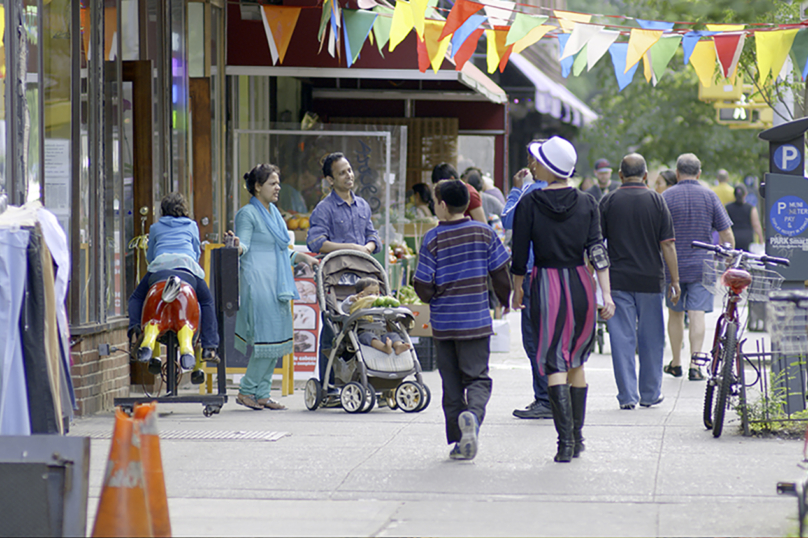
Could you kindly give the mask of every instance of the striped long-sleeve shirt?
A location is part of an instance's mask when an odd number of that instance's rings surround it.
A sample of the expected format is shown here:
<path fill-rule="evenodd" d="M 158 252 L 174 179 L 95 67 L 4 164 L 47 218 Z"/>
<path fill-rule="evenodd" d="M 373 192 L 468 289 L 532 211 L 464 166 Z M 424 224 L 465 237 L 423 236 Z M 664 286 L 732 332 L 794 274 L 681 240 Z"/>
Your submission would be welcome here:
<path fill-rule="evenodd" d="M 438 340 L 463 340 L 487 337 L 492 334 L 491 319 L 489 310 L 487 278 L 490 273 L 493 280 L 494 290 L 502 303 L 507 305 L 511 288 L 507 272 L 509 255 L 493 230 L 487 226 L 466 218 L 458 221 L 443 221 L 425 235 L 414 280 L 414 286 L 422 300 L 429 303 L 433 337 Z"/>

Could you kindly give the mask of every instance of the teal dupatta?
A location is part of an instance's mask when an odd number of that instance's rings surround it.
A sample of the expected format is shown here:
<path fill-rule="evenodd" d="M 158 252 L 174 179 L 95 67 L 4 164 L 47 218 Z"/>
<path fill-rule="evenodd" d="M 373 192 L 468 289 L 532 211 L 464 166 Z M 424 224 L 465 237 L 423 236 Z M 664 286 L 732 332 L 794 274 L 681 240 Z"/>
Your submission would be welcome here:
<path fill-rule="evenodd" d="M 300 298 L 289 263 L 289 238 L 286 225 L 279 211 L 274 204 L 269 203 L 269 210 L 253 195 L 249 203 L 255 207 L 275 240 L 276 248 L 276 272 L 277 278 L 275 282 L 277 296 L 280 300 L 289 301 Z"/>

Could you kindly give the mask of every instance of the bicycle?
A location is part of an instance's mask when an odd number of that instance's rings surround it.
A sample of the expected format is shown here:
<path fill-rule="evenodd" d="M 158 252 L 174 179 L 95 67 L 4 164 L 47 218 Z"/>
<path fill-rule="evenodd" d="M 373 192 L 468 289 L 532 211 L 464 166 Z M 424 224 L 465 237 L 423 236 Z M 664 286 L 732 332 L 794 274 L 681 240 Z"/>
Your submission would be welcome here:
<path fill-rule="evenodd" d="M 714 286 L 717 292 L 727 289 L 723 310 L 717 321 L 711 351 L 701 364 L 708 363 L 708 375 L 704 402 L 703 423 L 716 439 L 721 435 L 726 411 L 731 397 L 739 395 L 744 385 L 741 339 L 743 329 L 739 322 L 739 306 L 743 299 L 768 300 L 768 292 L 779 289 L 783 279 L 778 273 L 765 269 L 765 263 L 789 266 L 789 260 L 765 255 L 759 255 L 715 245 L 693 241 L 690 247 L 713 251 L 718 259 L 705 261 L 704 284 L 707 288 Z M 713 400 L 716 390 L 718 390 L 713 406 Z M 717 277 L 720 273 L 720 283 Z"/>

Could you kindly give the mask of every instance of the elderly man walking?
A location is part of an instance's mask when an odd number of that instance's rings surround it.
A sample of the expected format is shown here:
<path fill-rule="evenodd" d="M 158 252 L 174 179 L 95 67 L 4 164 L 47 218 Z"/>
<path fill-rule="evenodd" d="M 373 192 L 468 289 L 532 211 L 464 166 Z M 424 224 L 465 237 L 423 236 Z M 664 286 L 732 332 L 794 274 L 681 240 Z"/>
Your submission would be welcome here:
<path fill-rule="evenodd" d="M 679 156 L 676 165 L 677 184 L 667 189 L 663 194 L 673 219 L 682 299 L 675 305 L 669 298 L 666 302 L 669 312 L 668 329 L 672 350 L 672 362 L 664 367 L 664 372 L 676 377 L 682 377 L 681 354 L 684 332 L 684 312 L 687 311 L 689 318 L 689 337 L 691 357 L 688 375 L 690 381 L 704 380 L 704 375 L 693 359 L 701 351 L 705 330 L 705 313 L 713 310 L 713 294 L 702 285 L 703 261 L 711 256 L 708 251 L 690 247 L 693 240 L 712 244 L 712 229 L 718 230 L 719 242 L 734 247 L 734 236 L 731 228 L 732 222 L 718 196 L 711 190 L 697 182 L 701 174 L 701 163 L 695 154 L 687 153 Z M 666 281 L 671 282 L 671 273 L 666 272 Z"/>
<path fill-rule="evenodd" d="M 607 321 L 611 344 L 612 358 L 620 408 L 626 410 L 634 409 L 637 404 L 647 407 L 661 403 L 664 397 L 661 392 L 665 332 L 663 314 L 663 302 L 665 279 L 662 258 L 671 270 L 670 301 L 676 305 L 680 294 L 676 250 L 674 244 L 674 225 L 666 203 L 660 194 L 646 186 L 647 168 L 645 159 L 636 152 L 623 157 L 618 174 L 623 183 L 618 189 L 607 194 L 600 200 L 601 227 L 611 261 L 610 274 L 611 292 L 615 305 L 615 315 Z M 639 354 L 639 384 L 635 360 L 635 348 Z"/>

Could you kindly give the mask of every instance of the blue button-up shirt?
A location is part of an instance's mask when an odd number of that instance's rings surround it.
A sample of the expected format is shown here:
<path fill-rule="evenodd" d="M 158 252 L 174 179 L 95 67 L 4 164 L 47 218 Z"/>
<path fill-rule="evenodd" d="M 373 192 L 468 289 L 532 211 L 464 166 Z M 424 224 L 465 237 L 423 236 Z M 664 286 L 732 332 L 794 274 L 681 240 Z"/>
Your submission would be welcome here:
<path fill-rule="evenodd" d="M 542 189 L 548 185 L 543 181 L 535 181 L 531 183 L 526 184 L 520 189 L 515 187 L 511 189 L 501 216 L 502 225 L 505 229 L 512 230 L 516 206 L 523 197 L 534 190 Z M 534 260 L 532 245 L 531 243 L 528 256 L 527 271 L 530 272 L 533 266 Z"/>
<path fill-rule="evenodd" d="M 382 242 L 371 221 L 371 210 L 369 204 L 362 198 L 354 194 L 352 204 L 347 203 L 334 190 L 314 208 L 310 218 L 310 227 L 307 237 L 307 246 L 311 252 L 319 253 L 325 240 L 337 243 L 350 243 L 360 245 L 364 245 L 371 241 L 376 245 L 374 253 L 381 251 Z"/>

